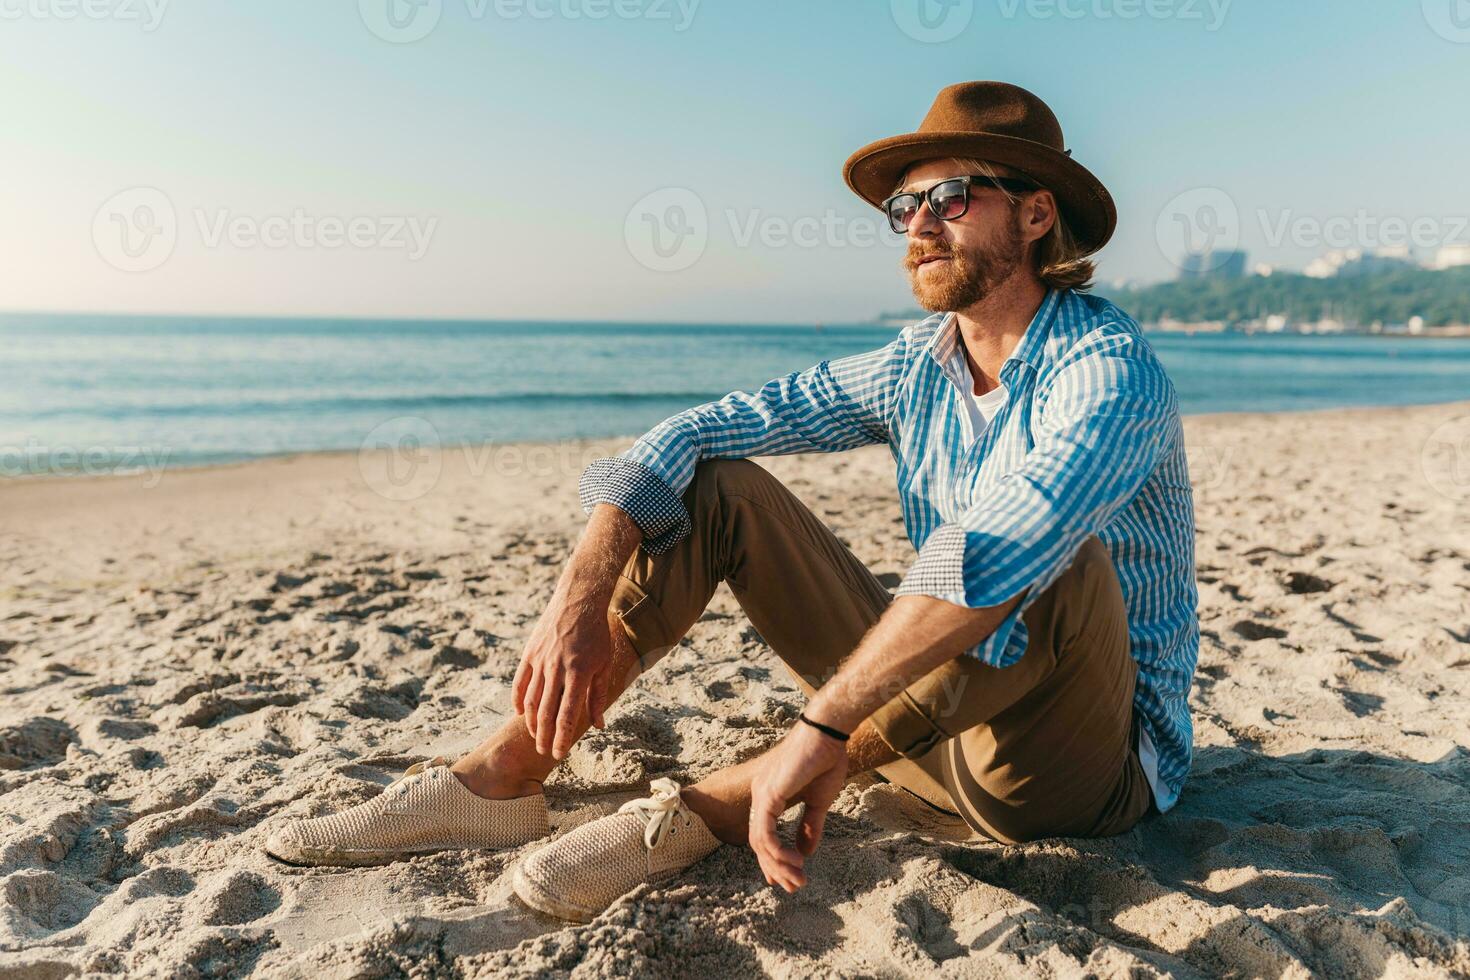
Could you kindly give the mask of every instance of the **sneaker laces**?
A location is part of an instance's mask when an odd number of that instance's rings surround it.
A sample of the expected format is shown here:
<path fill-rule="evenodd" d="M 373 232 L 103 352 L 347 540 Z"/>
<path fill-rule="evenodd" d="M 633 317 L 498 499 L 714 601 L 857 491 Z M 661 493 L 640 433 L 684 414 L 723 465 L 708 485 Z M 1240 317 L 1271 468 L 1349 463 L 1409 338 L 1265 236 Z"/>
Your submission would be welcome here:
<path fill-rule="evenodd" d="M 653 796 L 630 801 L 619 808 L 618 813 L 632 813 L 644 822 L 644 843 L 650 850 L 657 848 L 674 828 L 676 816 L 682 808 L 679 783 L 666 777 L 652 780 Z M 689 822 L 686 814 L 685 823 Z"/>
<path fill-rule="evenodd" d="M 450 763 L 443 757 L 437 756 L 433 758 L 413 764 L 391 783 L 386 789 L 391 790 L 397 789 L 400 794 L 407 791 L 408 785 L 406 781 L 435 767 L 447 767 Z"/>

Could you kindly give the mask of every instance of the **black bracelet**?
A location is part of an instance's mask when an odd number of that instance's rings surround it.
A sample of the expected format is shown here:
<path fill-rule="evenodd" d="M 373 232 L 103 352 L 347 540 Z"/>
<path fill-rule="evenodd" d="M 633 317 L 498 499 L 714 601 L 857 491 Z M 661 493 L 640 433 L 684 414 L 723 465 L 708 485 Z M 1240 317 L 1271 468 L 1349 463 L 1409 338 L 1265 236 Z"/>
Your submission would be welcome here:
<path fill-rule="evenodd" d="M 803 713 L 799 715 L 799 720 L 821 732 L 826 735 L 845 743 L 849 740 L 850 735 L 832 727 L 811 720 Z"/>

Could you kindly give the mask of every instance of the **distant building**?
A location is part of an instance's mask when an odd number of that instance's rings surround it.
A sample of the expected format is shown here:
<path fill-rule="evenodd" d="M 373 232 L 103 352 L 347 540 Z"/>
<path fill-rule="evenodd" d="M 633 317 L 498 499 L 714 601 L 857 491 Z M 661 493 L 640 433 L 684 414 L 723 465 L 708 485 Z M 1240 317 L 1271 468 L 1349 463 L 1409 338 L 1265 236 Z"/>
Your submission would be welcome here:
<path fill-rule="evenodd" d="M 1210 251 L 1186 254 L 1181 263 L 1180 279 L 1236 279 L 1245 277 L 1247 258 L 1245 251 L 1235 250 L 1227 251 Z"/>
<path fill-rule="evenodd" d="M 1380 272 L 1412 267 L 1416 264 L 1411 252 L 1406 247 L 1394 247 L 1367 251 L 1359 249 L 1333 250 L 1314 260 L 1303 270 L 1305 275 L 1316 278 L 1347 277 L 1373 274 Z"/>
<path fill-rule="evenodd" d="M 1213 334 L 1226 332 L 1228 325 L 1223 321 L 1180 321 L 1164 315 L 1155 323 L 1147 325 L 1147 329 L 1152 331 L 1193 335 L 1197 333 L 1206 333 Z"/>
<path fill-rule="evenodd" d="M 1470 244 L 1452 244 L 1441 247 L 1436 254 L 1432 267 L 1439 270 L 1470 265 Z"/>

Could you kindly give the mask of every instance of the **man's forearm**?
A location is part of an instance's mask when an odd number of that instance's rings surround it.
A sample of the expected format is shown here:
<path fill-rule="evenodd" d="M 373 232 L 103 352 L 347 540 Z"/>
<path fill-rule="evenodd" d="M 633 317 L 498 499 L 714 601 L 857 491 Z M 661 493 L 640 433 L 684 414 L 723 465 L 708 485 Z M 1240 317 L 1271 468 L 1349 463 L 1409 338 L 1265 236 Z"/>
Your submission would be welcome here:
<path fill-rule="evenodd" d="M 603 503 L 594 508 L 584 532 L 564 570 L 557 587 L 557 598 L 570 607 L 603 614 L 611 600 L 618 576 L 642 540 L 642 533 L 629 515 L 615 505 Z"/>
<path fill-rule="evenodd" d="M 924 596 L 902 596 L 894 601 L 833 678 L 821 687 L 811 700 L 805 712 L 810 719 L 851 733 L 862 721 L 912 683 L 987 638 L 1001 623 L 1020 599 L 1020 595 L 999 606 L 971 610 L 946 601 Z"/>

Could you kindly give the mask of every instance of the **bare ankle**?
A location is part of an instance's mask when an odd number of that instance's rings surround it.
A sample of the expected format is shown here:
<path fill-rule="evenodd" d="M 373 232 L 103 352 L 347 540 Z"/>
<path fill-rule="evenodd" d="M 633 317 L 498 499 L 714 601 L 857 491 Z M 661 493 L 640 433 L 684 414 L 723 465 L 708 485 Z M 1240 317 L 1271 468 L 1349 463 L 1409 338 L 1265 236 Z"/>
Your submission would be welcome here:
<path fill-rule="evenodd" d="M 541 781 L 528 779 L 508 778 L 481 768 L 466 772 L 452 770 L 462 785 L 473 794 L 482 798 L 493 800 L 511 799 L 541 794 L 543 790 Z"/>
<path fill-rule="evenodd" d="M 504 799 L 539 794 L 544 780 L 556 763 L 537 754 L 534 746 L 513 727 L 508 727 L 459 759 L 450 768 L 462 784 L 474 794 L 489 799 Z"/>
<path fill-rule="evenodd" d="M 684 788 L 681 795 L 686 806 L 702 819 L 711 832 L 723 842 L 734 845 L 746 845 L 748 838 L 749 802 L 732 802 L 701 789 L 699 785 Z"/>

